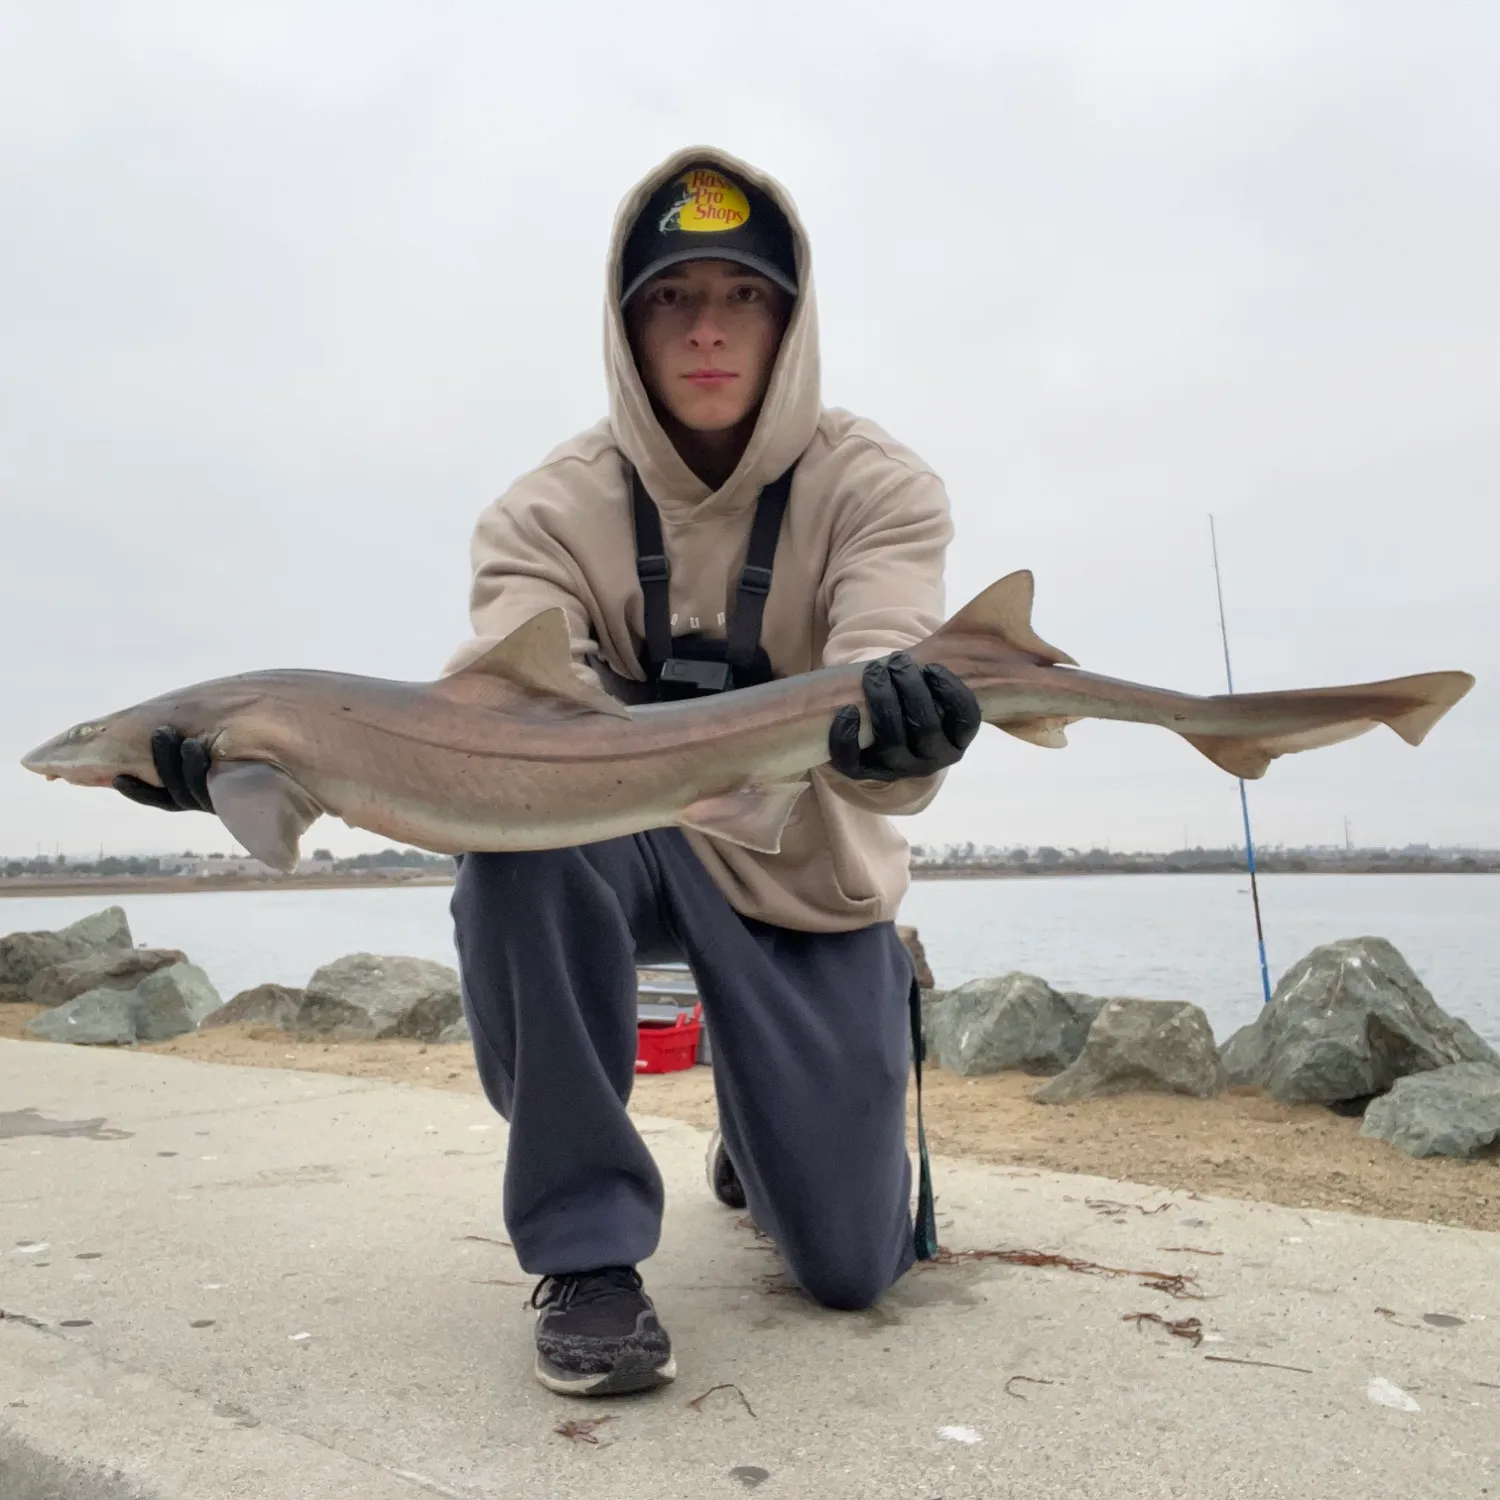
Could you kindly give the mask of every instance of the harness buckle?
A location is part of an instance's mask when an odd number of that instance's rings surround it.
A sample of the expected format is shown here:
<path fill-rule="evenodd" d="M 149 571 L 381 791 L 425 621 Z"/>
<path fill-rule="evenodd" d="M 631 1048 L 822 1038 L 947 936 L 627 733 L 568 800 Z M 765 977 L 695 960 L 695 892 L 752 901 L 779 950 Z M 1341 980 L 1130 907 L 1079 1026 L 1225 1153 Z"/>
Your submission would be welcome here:
<path fill-rule="evenodd" d="M 637 557 L 636 568 L 638 580 L 642 583 L 667 582 L 670 578 L 670 564 L 665 554 L 649 554 Z"/>
<path fill-rule="evenodd" d="M 728 663 L 677 657 L 672 657 L 662 664 L 658 677 L 660 683 L 689 688 L 700 694 L 728 691 L 732 685 L 732 674 Z"/>
<path fill-rule="evenodd" d="M 768 595 L 772 579 L 772 569 L 748 564 L 742 571 L 739 582 L 740 590 L 763 596 Z"/>

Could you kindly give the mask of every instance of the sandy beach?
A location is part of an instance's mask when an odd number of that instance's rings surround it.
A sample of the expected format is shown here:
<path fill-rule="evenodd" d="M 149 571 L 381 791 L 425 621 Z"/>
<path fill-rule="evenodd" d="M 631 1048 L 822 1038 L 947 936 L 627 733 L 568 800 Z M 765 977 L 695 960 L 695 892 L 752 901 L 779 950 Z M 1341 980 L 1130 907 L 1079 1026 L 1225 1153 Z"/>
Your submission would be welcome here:
<path fill-rule="evenodd" d="M 1257 1090 L 1239 1089 L 1213 1100 L 1139 1094 L 1063 1107 L 1038 1106 L 1029 1096 L 1040 1080 L 1016 1072 L 968 1079 L 933 1068 L 925 1075 L 928 1138 L 934 1152 L 989 1163 L 1083 1173 L 1169 1188 L 1304 1207 L 1500 1231 L 1500 1152 L 1469 1162 L 1409 1159 L 1384 1143 L 1360 1138 L 1359 1122 L 1316 1106 L 1284 1106 Z M 313 1071 L 478 1093 L 479 1085 L 467 1045 L 441 1046 L 398 1040 L 364 1043 L 306 1041 L 265 1029 L 227 1027 L 142 1046 L 139 1050 L 229 1064 Z M 638 1077 L 631 1109 L 707 1127 L 715 1120 L 711 1070 L 699 1066 L 680 1073 Z M 0 1036 L 26 1039 L 25 1022 L 41 1008 L 24 1004 L 0 1005 Z"/>

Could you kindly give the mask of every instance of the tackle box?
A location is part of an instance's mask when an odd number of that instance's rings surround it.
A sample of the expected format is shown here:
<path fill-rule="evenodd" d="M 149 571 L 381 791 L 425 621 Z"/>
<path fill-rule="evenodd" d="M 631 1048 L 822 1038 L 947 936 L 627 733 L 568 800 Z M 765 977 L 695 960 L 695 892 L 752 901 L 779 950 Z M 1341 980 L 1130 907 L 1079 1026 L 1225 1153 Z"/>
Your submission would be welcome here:
<path fill-rule="evenodd" d="M 690 1061 L 707 1065 L 712 1061 L 707 1027 L 703 1023 L 695 981 L 686 963 L 641 966 L 637 968 L 638 1025 L 642 1041 L 637 1064 L 639 1071 L 656 1071 L 641 1068 L 640 1059 L 645 1056 L 647 1034 L 696 1022 L 695 1044 Z M 679 1057 L 687 1039 L 679 1036 L 675 1043 Z"/>

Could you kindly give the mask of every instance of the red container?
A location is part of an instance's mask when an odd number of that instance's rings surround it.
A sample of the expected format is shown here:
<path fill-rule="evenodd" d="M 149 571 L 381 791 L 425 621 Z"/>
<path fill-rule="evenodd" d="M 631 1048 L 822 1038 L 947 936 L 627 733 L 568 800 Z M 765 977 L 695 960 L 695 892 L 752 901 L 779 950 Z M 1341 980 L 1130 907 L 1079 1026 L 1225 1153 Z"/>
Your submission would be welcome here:
<path fill-rule="evenodd" d="M 642 1022 L 638 1026 L 638 1052 L 635 1069 L 639 1073 L 664 1073 L 686 1069 L 694 1065 L 702 1028 L 700 1003 L 690 1012 L 683 1011 L 675 1023 Z"/>

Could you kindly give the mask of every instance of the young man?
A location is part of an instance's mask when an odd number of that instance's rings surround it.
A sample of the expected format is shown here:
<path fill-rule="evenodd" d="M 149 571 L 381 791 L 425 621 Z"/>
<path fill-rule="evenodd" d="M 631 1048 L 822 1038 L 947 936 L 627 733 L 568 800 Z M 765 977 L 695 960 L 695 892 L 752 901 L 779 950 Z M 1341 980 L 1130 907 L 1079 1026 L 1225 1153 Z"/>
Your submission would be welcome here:
<path fill-rule="evenodd" d="M 932 471 L 873 424 L 820 404 L 815 311 L 807 240 L 788 197 L 773 180 L 722 153 L 699 149 L 676 155 L 647 177 L 621 205 L 608 261 L 606 347 L 611 416 L 558 450 L 482 514 L 474 536 L 472 614 L 477 637 L 449 663 L 454 670 L 543 610 L 561 605 L 570 623 L 576 667 L 632 703 L 736 689 L 829 665 L 864 661 L 865 735 L 858 704 L 839 710 L 830 728 L 830 764 L 813 771 L 773 856 L 677 828 L 565 850 L 463 856 L 452 904 L 465 1007 L 483 1087 L 510 1127 L 503 1212 L 521 1266 L 537 1276 L 536 1376 L 553 1391 L 590 1396 L 648 1389 L 674 1377 L 670 1343 L 635 1268 L 656 1249 L 662 1210 L 661 1177 L 626 1112 L 636 1061 L 636 962 L 683 956 L 692 967 L 711 1029 L 722 1138 L 710 1148 L 710 1182 L 723 1202 L 747 1206 L 804 1290 L 831 1308 L 867 1307 L 915 1258 L 904 1125 L 912 967 L 891 923 L 907 882 L 907 846 L 886 819 L 924 807 L 981 722 L 972 693 L 942 667 L 918 668 L 903 652 L 942 621 L 942 561 L 951 532 L 945 491 Z M 152 740 L 161 788 L 122 777 L 119 789 L 154 806 L 209 808 L 204 747 L 164 727 Z"/>
<path fill-rule="evenodd" d="M 631 702 L 735 689 L 829 665 L 871 660 L 863 681 L 875 743 L 860 749 L 860 708 L 841 709 L 830 729 L 830 765 L 814 771 L 773 856 L 677 828 L 562 851 L 464 856 L 452 902 L 466 1008 L 485 1091 L 510 1124 L 504 1218 L 523 1268 L 539 1275 L 536 1376 L 553 1390 L 578 1395 L 647 1389 L 674 1376 L 670 1344 L 635 1268 L 657 1247 L 662 1181 L 626 1113 L 636 1054 L 636 963 L 682 955 L 694 970 L 711 1033 L 723 1144 L 709 1155 L 715 1193 L 748 1208 L 806 1291 L 830 1307 L 865 1308 L 914 1260 L 905 1117 L 912 965 L 891 924 L 907 881 L 907 847 L 885 818 L 922 809 L 980 725 L 974 696 L 944 668 L 921 669 L 901 653 L 942 621 L 942 564 L 951 529 L 944 487 L 919 459 L 870 423 L 820 404 L 815 310 L 807 240 L 788 197 L 773 180 L 722 153 L 695 148 L 664 162 L 623 201 L 608 259 L 605 345 L 611 416 L 555 452 L 480 516 L 473 545 L 472 642 L 449 665 L 456 669 L 545 608 L 567 611 L 577 666 Z"/>

